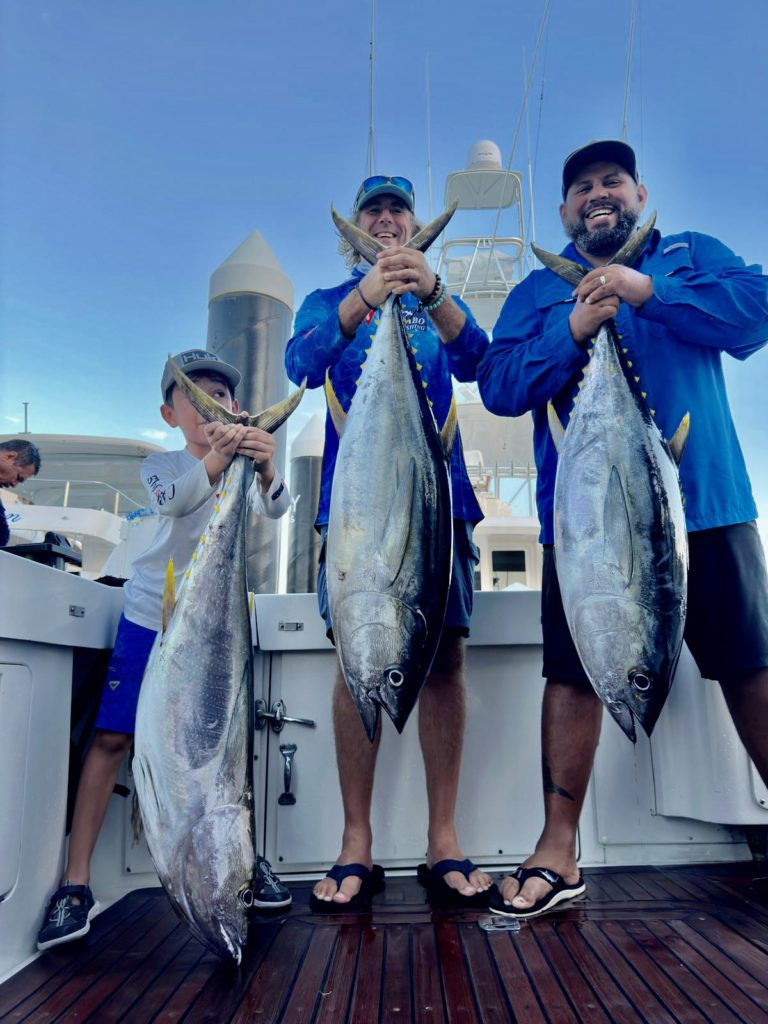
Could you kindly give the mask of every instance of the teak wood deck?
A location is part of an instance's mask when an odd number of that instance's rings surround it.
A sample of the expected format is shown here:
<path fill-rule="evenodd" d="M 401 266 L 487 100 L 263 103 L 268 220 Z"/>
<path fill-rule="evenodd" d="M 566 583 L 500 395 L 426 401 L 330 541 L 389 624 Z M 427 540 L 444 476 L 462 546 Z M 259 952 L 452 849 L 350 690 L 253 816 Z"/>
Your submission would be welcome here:
<path fill-rule="evenodd" d="M 523 924 L 519 932 L 489 932 L 478 926 L 483 914 L 431 912 L 415 879 L 390 877 L 371 915 L 318 917 L 308 913 L 309 884 L 293 885 L 294 905 L 280 916 L 256 915 L 240 969 L 222 964 L 202 948 L 175 916 L 161 889 L 136 890 L 95 919 L 90 934 L 81 941 L 49 951 L 0 986 L 0 1021 L 4 1022 L 228 1022 L 368 1024 L 412 1024 L 521 1022 L 525 1024 L 723 1022 L 768 1023 L 768 866 L 752 862 L 745 864 L 586 870 L 589 899 Z"/>

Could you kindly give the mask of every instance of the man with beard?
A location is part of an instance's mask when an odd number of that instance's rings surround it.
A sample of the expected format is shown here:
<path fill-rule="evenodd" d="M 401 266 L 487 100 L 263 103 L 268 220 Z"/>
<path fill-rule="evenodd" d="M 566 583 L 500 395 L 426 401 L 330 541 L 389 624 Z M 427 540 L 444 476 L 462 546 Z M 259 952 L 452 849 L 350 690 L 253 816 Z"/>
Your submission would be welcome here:
<path fill-rule="evenodd" d="M 704 678 L 718 679 L 740 736 L 762 778 L 768 782 L 768 591 L 764 555 L 755 524 L 756 505 L 727 401 L 721 353 L 744 359 L 768 341 L 768 283 L 758 266 L 750 267 L 714 237 L 688 232 L 665 238 L 654 230 L 632 268 L 609 263 L 636 229 L 648 195 L 638 180 L 635 153 L 623 142 L 608 140 L 590 143 L 569 155 L 563 166 L 561 221 L 571 241 L 561 255 L 590 268 L 576 289 L 547 269 L 534 271 L 509 294 L 494 331 L 493 341 L 477 370 L 480 393 L 491 412 L 515 416 L 533 410 L 538 509 L 544 553 L 542 611 L 545 690 L 542 712 L 542 765 L 546 825 L 532 855 L 502 883 L 499 896 L 489 902 L 494 912 L 529 918 L 586 892 L 576 859 L 576 832 L 600 732 L 602 707 L 581 666 L 564 617 L 553 553 L 553 498 L 558 455 L 548 429 L 547 404 L 551 400 L 563 424 L 567 423 L 589 355 L 588 346 L 604 322 L 613 318 L 630 364 L 641 382 L 663 437 L 670 437 L 685 413 L 690 412 L 690 435 L 679 470 L 685 499 L 690 558 L 685 639 Z"/>

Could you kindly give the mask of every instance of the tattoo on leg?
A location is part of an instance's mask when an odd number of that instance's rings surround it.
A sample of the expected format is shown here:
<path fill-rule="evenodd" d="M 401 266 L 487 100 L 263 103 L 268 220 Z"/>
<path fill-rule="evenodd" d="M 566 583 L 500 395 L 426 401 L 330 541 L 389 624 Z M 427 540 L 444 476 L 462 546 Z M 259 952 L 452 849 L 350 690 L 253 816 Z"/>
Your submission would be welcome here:
<path fill-rule="evenodd" d="M 543 787 L 545 795 L 557 795 L 573 802 L 574 798 L 567 790 L 555 784 L 548 763 L 543 758 L 542 765 Z"/>

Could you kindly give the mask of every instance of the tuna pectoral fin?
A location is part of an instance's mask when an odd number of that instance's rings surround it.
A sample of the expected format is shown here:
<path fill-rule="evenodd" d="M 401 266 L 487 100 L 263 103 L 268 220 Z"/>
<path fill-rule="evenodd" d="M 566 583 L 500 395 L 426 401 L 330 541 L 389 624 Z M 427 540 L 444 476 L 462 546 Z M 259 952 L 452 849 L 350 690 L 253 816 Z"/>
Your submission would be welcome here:
<path fill-rule="evenodd" d="M 683 417 L 675 433 L 668 443 L 673 458 L 676 464 L 680 464 L 681 460 L 688 438 L 690 423 L 690 414 L 687 412 Z"/>
<path fill-rule="evenodd" d="M 444 424 L 440 433 L 443 450 L 447 459 L 450 459 L 458 427 L 458 422 L 457 405 L 455 396 L 452 396 L 451 405 Z"/>
<path fill-rule="evenodd" d="M 328 408 L 330 415 L 338 436 L 341 437 L 346 423 L 347 415 L 337 398 L 333 389 L 328 372 L 326 370 L 326 377 L 324 389 Z"/>
<path fill-rule="evenodd" d="M 555 447 L 558 453 L 560 452 L 565 434 L 565 430 L 559 418 L 552 402 L 550 401 L 547 406 L 548 423 Z"/>
<path fill-rule="evenodd" d="M 618 569 L 625 586 L 629 586 L 633 571 L 632 535 L 630 519 L 624 491 L 618 471 L 614 465 L 611 472 L 604 504 L 604 562 Z"/>
<path fill-rule="evenodd" d="M 411 458 L 400 481 L 389 510 L 379 553 L 382 564 L 386 569 L 390 586 L 397 577 L 403 564 L 410 529 L 410 525 L 413 512 L 413 503 L 415 487 L 415 462 Z"/>
<path fill-rule="evenodd" d="M 268 433 L 273 433 L 286 421 L 299 405 L 305 391 L 307 382 L 305 377 L 299 387 L 285 399 L 249 418 L 250 425 L 261 429 Z"/>
<path fill-rule="evenodd" d="M 173 561 L 171 557 L 168 562 L 164 584 L 162 603 L 162 633 L 166 632 L 172 615 L 176 605 L 175 581 Z"/>

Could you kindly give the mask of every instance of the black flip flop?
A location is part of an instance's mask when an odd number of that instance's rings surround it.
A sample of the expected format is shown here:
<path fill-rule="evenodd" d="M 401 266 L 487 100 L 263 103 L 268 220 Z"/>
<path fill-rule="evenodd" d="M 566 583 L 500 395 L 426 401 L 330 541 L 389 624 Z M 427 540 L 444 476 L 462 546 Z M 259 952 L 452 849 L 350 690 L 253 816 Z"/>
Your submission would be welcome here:
<path fill-rule="evenodd" d="M 489 889 L 470 896 L 463 895 L 457 890 L 448 885 L 444 876 L 451 871 L 457 871 L 468 877 L 477 867 L 468 859 L 460 860 L 446 859 L 438 862 L 430 869 L 426 864 L 420 864 L 417 869 L 417 880 L 425 888 L 429 902 L 433 907 L 441 909 L 466 909 L 487 910 L 490 899 L 499 893 L 494 883 Z"/>
<path fill-rule="evenodd" d="M 384 869 L 375 863 L 370 870 L 360 862 L 342 865 L 336 864 L 328 871 L 326 876 L 334 880 L 339 888 L 345 878 L 352 876 L 361 878 L 361 886 L 358 892 L 347 902 L 342 903 L 320 899 L 312 893 L 309 900 L 310 911 L 317 914 L 370 913 L 373 896 L 384 890 L 385 884 Z"/>
<path fill-rule="evenodd" d="M 542 879 L 552 886 L 551 890 L 529 908 L 518 908 L 504 902 L 500 892 L 489 902 L 489 909 L 492 913 L 523 919 L 534 917 L 544 913 L 564 902 L 582 896 L 586 891 L 586 885 L 581 872 L 576 883 L 567 883 L 561 875 L 549 869 L 535 866 L 528 868 L 518 867 L 510 876 L 517 880 L 521 889 L 526 880 L 533 877 Z"/>

